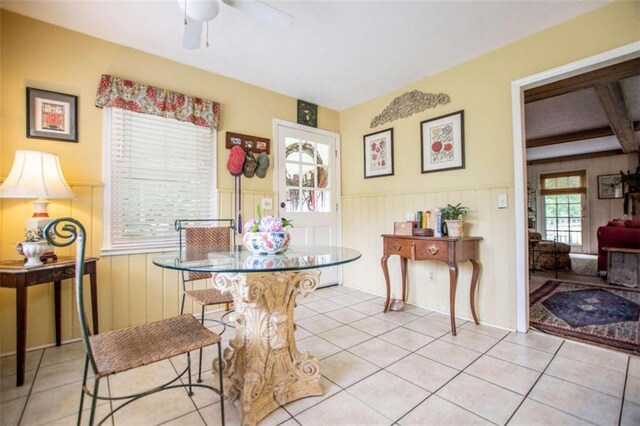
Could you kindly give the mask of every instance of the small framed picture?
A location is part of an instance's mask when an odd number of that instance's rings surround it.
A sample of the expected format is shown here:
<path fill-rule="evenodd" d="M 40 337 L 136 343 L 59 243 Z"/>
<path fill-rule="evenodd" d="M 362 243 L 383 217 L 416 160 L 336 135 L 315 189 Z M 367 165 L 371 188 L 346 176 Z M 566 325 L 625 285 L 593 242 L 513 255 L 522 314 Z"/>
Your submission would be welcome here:
<path fill-rule="evenodd" d="M 297 100 L 297 123 L 300 124 L 312 127 L 317 127 L 317 112 L 318 108 L 317 105 L 301 100 Z"/>
<path fill-rule="evenodd" d="M 232 145 L 242 145 L 242 139 L 238 137 L 231 137 L 230 140 Z"/>
<path fill-rule="evenodd" d="M 394 174 L 393 163 L 393 128 L 366 135 L 363 137 L 364 149 L 364 179 L 386 176 L 390 176 Z"/>
<path fill-rule="evenodd" d="M 266 151 L 267 147 L 267 143 L 263 141 L 256 141 L 256 149 L 257 149 L 261 151 Z"/>
<path fill-rule="evenodd" d="M 622 178 L 620 174 L 613 174 L 611 175 L 601 175 L 597 176 L 598 182 L 598 199 L 613 199 L 624 198 L 623 189 Z"/>
<path fill-rule="evenodd" d="M 464 149 L 464 111 L 459 111 L 454 113 L 427 120 L 421 122 L 421 155 L 422 173 L 426 173 L 457 169 L 461 169 L 465 167 Z"/>
<path fill-rule="evenodd" d="M 50 139 L 71 142 L 78 142 L 77 96 L 27 87 L 27 138 Z"/>

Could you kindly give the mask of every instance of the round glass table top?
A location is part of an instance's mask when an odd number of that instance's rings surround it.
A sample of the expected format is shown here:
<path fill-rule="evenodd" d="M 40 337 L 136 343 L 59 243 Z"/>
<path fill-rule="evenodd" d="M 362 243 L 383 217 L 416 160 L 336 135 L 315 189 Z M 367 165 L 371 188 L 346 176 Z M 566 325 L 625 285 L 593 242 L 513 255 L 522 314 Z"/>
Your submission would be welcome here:
<path fill-rule="evenodd" d="M 178 252 L 161 255 L 153 259 L 153 263 L 158 266 L 171 269 L 199 272 L 232 273 L 289 271 L 329 267 L 344 264 L 359 259 L 362 254 L 358 251 L 350 248 L 330 246 L 291 246 L 282 254 L 271 255 L 253 254 L 242 246 L 237 246 L 235 251 L 217 251 L 192 253 L 188 251 Z"/>

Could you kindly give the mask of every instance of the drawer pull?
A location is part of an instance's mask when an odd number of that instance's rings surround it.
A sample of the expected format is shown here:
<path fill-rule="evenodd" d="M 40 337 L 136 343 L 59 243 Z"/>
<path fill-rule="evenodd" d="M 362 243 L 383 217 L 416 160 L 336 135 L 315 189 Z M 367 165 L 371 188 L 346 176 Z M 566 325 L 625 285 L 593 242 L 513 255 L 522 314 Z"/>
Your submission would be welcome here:
<path fill-rule="evenodd" d="M 438 247 L 436 246 L 432 246 L 427 249 L 427 251 L 432 255 L 436 255 L 439 251 Z"/>
<path fill-rule="evenodd" d="M 400 251 L 402 247 L 400 244 L 396 243 L 393 246 L 393 247 L 396 251 Z"/>

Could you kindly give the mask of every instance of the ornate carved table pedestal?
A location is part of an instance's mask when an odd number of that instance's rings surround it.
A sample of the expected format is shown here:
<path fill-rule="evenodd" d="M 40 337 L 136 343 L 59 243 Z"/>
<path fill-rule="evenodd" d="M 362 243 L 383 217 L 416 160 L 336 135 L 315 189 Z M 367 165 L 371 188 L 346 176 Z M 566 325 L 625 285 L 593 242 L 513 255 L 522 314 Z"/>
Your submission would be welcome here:
<path fill-rule="evenodd" d="M 298 296 L 305 296 L 319 285 L 320 268 L 334 266 L 357 260 L 361 255 L 358 251 L 346 248 L 325 246 L 292 246 L 284 254 L 264 256 L 252 254 L 240 248 L 230 252 L 213 251 L 207 255 L 207 259 L 196 261 L 186 261 L 178 254 L 160 256 L 154 259 L 155 264 L 164 268 L 214 273 L 214 286 L 224 292 L 230 292 L 234 300 L 236 335 L 224 352 L 223 374 L 229 385 L 225 385 L 226 394 L 239 411 L 243 425 L 254 425 L 281 405 L 304 397 L 322 395 L 324 390 L 320 382 L 321 374 L 318 360 L 308 352 L 300 353 L 297 348 L 295 337 L 294 310 Z M 213 360 L 214 374 L 220 374 L 217 370 L 217 360 Z"/>

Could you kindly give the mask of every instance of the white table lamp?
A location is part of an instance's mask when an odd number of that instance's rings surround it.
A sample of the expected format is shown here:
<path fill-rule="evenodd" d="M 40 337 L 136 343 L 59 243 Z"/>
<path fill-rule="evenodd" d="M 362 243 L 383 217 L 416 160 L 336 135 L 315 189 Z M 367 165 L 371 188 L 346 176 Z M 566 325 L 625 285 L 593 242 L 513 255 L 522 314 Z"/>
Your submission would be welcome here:
<path fill-rule="evenodd" d="M 17 150 L 15 156 L 14 163 L 8 176 L 0 187 L 0 198 L 16 198 L 37 199 L 33 201 L 34 209 L 34 215 L 25 221 L 25 241 L 31 241 L 42 237 L 42 229 L 51 221 L 47 211 L 48 199 L 68 199 L 77 197 L 66 182 L 62 173 L 58 156 L 51 153 L 36 151 Z M 53 251 L 53 247 L 48 246 L 48 251 Z"/>

